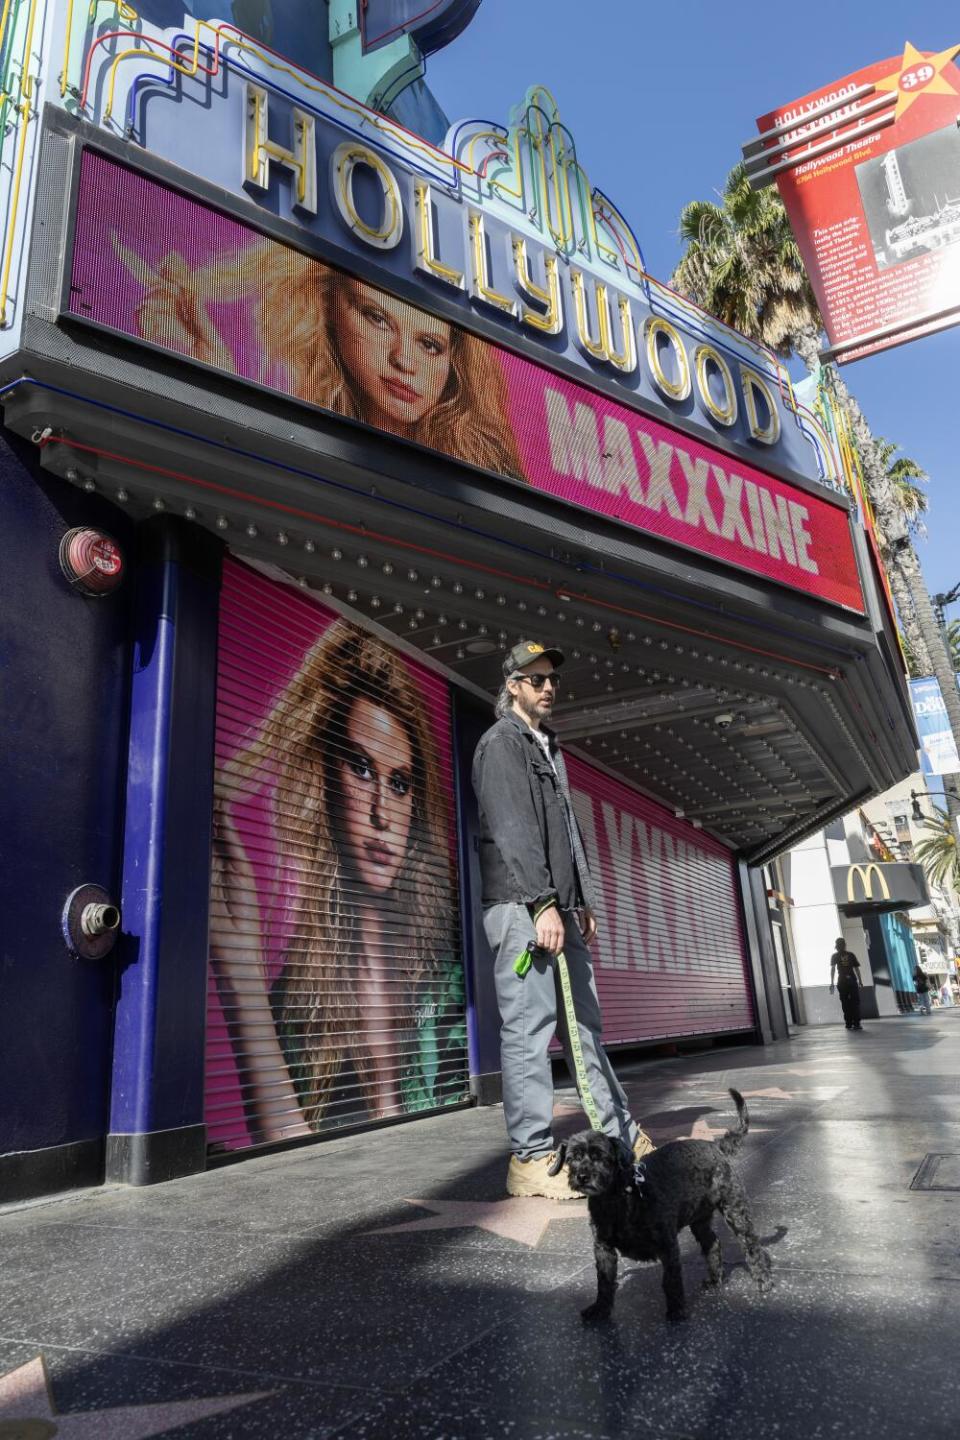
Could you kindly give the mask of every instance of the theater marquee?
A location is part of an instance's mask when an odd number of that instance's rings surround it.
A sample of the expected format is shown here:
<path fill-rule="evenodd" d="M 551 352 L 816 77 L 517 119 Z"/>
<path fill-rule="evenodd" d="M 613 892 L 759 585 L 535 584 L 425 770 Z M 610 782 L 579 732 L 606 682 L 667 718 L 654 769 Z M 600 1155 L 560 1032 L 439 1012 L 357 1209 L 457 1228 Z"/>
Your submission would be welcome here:
<path fill-rule="evenodd" d="M 414 305 L 381 288 L 278 241 L 89 147 L 81 159 L 66 313 L 320 408 L 616 518 L 638 530 L 859 612 L 863 607 L 846 508 L 777 477 Z M 781 433 L 774 391 L 746 365 L 735 366 L 718 348 L 703 340 L 688 354 L 688 342 L 669 321 L 648 318 L 631 364 L 640 366 L 640 350 L 653 383 L 685 402 L 695 394 L 723 428 L 740 416 L 760 448 L 776 446 Z"/>

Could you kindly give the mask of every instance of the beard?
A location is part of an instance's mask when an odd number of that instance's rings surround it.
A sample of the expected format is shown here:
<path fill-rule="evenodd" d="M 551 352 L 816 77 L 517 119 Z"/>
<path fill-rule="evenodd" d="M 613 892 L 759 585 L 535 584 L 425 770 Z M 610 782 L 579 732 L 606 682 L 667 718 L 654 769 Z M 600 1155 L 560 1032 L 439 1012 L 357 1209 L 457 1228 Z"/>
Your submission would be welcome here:
<path fill-rule="evenodd" d="M 514 706 L 526 720 L 536 728 L 542 719 L 549 718 L 552 711 L 552 706 L 541 709 L 539 702 L 543 692 L 538 694 L 522 684 L 514 698 Z"/>

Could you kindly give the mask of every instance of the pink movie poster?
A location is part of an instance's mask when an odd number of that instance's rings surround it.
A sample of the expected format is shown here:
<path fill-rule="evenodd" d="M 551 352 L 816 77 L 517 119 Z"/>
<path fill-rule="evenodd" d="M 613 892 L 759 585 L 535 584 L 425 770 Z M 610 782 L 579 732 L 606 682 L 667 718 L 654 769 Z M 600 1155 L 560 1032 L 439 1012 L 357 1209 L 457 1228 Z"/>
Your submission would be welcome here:
<path fill-rule="evenodd" d="M 459 951 L 449 689 L 436 675 L 306 596 L 231 559 L 225 566 L 219 642 L 205 1117 L 211 1145 L 226 1150 L 429 1109 L 463 1100 L 468 1088 L 463 974 Z"/>
<path fill-rule="evenodd" d="M 287 245 L 89 149 L 82 157 L 68 314 L 427 447 L 453 459 L 529 485 L 653 536 L 849 609 L 864 611 L 847 510 L 637 412 Z"/>
<path fill-rule="evenodd" d="M 729 852 L 698 830 L 577 758 L 568 758 L 568 773 L 590 871 L 600 882 L 596 975 L 604 1016 L 604 1038 L 611 1043 L 635 1042 L 669 1036 L 727 1032 L 751 1028 L 754 1022 L 746 966 L 735 871 Z"/>

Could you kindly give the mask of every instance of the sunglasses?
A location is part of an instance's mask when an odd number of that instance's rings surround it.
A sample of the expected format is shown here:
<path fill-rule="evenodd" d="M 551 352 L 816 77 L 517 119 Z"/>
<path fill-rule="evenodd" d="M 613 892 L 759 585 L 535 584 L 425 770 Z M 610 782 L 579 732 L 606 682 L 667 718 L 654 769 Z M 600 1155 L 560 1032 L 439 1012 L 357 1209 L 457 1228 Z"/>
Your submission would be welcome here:
<path fill-rule="evenodd" d="M 517 673 L 510 678 L 530 684 L 536 692 L 540 692 L 546 684 L 550 684 L 555 692 L 559 690 L 559 677 L 555 674 L 543 674 L 525 675 Z"/>

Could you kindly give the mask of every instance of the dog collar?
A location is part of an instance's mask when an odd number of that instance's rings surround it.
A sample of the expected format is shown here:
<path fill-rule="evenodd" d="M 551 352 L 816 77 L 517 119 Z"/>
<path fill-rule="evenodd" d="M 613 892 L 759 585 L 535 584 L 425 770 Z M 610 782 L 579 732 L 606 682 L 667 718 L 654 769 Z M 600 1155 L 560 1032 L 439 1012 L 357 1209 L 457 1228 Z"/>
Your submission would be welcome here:
<path fill-rule="evenodd" d="M 635 1162 L 633 1166 L 631 1183 L 628 1189 L 641 1189 L 646 1181 L 646 1169 L 643 1162 Z"/>

